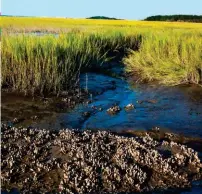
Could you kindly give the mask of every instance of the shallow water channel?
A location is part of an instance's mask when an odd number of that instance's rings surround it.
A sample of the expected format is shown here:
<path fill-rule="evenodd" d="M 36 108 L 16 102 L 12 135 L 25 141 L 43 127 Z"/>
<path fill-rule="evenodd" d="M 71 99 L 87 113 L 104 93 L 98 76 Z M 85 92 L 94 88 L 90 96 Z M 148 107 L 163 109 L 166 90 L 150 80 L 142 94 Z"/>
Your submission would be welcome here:
<path fill-rule="evenodd" d="M 93 101 L 87 104 L 77 105 L 73 110 L 63 113 L 58 114 L 56 118 L 49 122 L 48 127 L 46 121 L 35 124 L 35 126 L 40 126 L 54 128 L 56 129 L 61 128 L 88 129 L 97 129 L 104 130 L 109 129 L 113 131 L 133 130 L 148 130 L 154 127 L 159 127 L 163 130 L 189 136 L 193 136 L 202 137 L 202 88 L 194 85 L 185 86 L 169 87 L 154 85 L 143 84 L 139 85 L 127 80 L 113 77 L 101 74 L 91 73 L 81 75 L 81 88 L 87 88 L 89 92 L 89 100 Z M 113 115 L 107 114 L 107 109 L 114 105 L 118 105 L 122 110 L 118 113 Z M 130 103 L 134 104 L 135 108 L 131 110 L 125 110 L 124 107 Z M 83 116 L 85 112 L 87 112 L 87 116 Z"/>

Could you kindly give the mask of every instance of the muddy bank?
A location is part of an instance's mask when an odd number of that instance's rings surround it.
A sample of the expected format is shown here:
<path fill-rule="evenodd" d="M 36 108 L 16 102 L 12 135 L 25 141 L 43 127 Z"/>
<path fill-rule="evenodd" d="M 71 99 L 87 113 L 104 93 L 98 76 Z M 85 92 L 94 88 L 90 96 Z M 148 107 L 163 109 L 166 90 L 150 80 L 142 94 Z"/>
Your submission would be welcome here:
<path fill-rule="evenodd" d="M 35 97 L 34 99 L 9 93 L 2 93 L 2 120 L 7 122 L 11 126 L 19 127 L 23 125 L 26 129 L 15 128 L 11 129 L 3 128 L 2 155 L 4 163 L 2 163 L 3 174 L 2 179 L 3 189 L 18 188 L 28 194 L 32 190 L 41 192 L 54 190 L 59 191 L 62 187 L 68 193 L 85 193 L 88 188 L 91 193 L 105 192 L 110 193 L 122 192 L 147 191 L 163 189 L 163 193 L 183 193 L 182 188 L 178 188 L 176 192 L 172 189 L 181 186 L 185 188 L 185 193 L 189 192 L 198 194 L 197 189 L 201 190 L 202 186 L 201 179 L 198 187 L 192 180 L 200 178 L 194 171 L 189 172 L 189 161 L 192 161 L 194 152 L 189 155 L 180 152 L 180 158 L 172 150 L 171 141 L 176 143 L 186 151 L 188 147 L 198 152 L 198 157 L 202 161 L 202 118 L 202 89 L 194 85 L 188 85 L 173 87 L 166 87 L 154 85 L 135 84 L 126 79 L 123 69 L 112 65 L 106 67 L 104 72 L 92 73 L 83 74 L 80 78 L 80 90 L 66 92 L 60 97 Z M 163 172 L 155 163 L 168 163 L 169 172 Z M 61 128 L 77 129 L 81 131 L 66 131 L 64 137 L 61 136 Z M 116 114 L 109 114 L 108 110 L 113 107 L 119 107 Z M 144 162 L 131 154 L 131 149 L 135 153 L 140 153 Z M 148 145 L 143 141 L 148 139 L 148 133 L 152 140 L 152 145 Z M 163 141 L 168 143 L 168 147 L 161 149 Z M 151 155 L 154 151 L 158 155 L 154 161 Z M 95 132 L 81 132 L 87 128 Z M 178 176 L 173 178 L 173 173 L 183 177 L 182 181 Z M 138 173 L 147 177 L 140 180 Z M 132 103 L 133 108 L 125 109 Z M 76 175 L 81 175 L 81 181 Z M 146 159 L 152 163 L 145 163 Z M 84 92 L 87 86 L 88 93 Z M 109 132 L 96 132 L 104 130 Z M 174 160 L 173 164 L 168 162 Z M 48 130 L 39 130 L 43 128 Z M 54 143 L 60 141 L 61 143 Z"/>
<path fill-rule="evenodd" d="M 85 104 L 89 102 L 89 94 L 85 90 L 78 88 L 74 88 L 76 89 L 61 92 L 60 96 L 51 95 L 47 95 L 46 97 L 37 96 L 31 97 L 33 96 L 26 96 L 20 93 L 10 92 L 9 90 L 3 89 L 1 95 L 1 120 L 6 123 L 12 126 L 33 126 L 37 123 L 42 122 L 46 122 L 48 127 L 48 122 L 57 118 L 58 114 L 65 113 L 69 110 L 71 110 L 78 104 Z M 58 127 L 62 127 L 62 125 Z"/>
<path fill-rule="evenodd" d="M 30 193 L 36 191 L 40 193 L 47 192 L 56 192 L 63 191 L 69 193 L 109 193 L 151 191 L 160 189 L 177 188 L 186 188 L 191 186 L 191 182 L 202 178 L 202 164 L 197 152 L 187 146 L 170 141 L 156 141 L 148 134 L 142 137 L 135 136 L 130 137 L 114 134 L 104 131 L 93 132 L 89 131 L 79 132 L 80 131 L 65 130 L 55 131 L 35 129 L 19 128 L 12 128 L 2 125 L 2 175 L 1 179 L 2 183 L 2 189 L 18 188 L 23 193 Z"/>
<path fill-rule="evenodd" d="M 86 73 L 81 75 L 81 82 L 78 81 L 77 85 L 74 89 L 70 89 L 67 91 L 61 91 L 59 95 L 53 94 L 47 94 L 43 96 L 39 95 L 32 96 L 28 94 L 26 97 L 23 93 L 10 91 L 11 89 L 4 87 L 1 92 L 1 120 L 5 123 L 9 124 L 10 126 L 37 127 L 52 129 L 59 129 L 65 127 L 65 123 L 58 120 L 58 117 L 62 115 L 72 111 L 76 106 L 81 105 L 86 106 L 90 103 L 92 103 L 92 92 L 88 90 L 88 85 L 86 85 L 86 75 L 89 76 Z M 123 75 L 123 70 L 120 66 L 120 64 L 115 63 L 104 63 L 101 68 L 96 66 L 91 71 L 111 76 L 119 77 Z M 107 87 L 105 90 L 106 91 L 111 88 Z M 54 127 L 52 122 L 56 123 Z"/>

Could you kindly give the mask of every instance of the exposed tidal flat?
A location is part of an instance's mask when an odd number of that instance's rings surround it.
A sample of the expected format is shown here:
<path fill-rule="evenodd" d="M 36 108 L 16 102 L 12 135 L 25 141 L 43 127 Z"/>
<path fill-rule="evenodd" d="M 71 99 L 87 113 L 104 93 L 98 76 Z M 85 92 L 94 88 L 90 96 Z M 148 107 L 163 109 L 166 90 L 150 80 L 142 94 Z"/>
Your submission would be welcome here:
<path fill-rule="evenodd" d="M 2 40 L 2 121 L 7 124 L 2 124 L 2 190 L 9 190 L 15 187 L 23 193 L 45 192 L 82 193 L 159 192 L 191 192 L 201 188 L 201 174 L 202 100 L 201 84 L 202 78 L 202 37 L 201 24 L 150 22 L 78 20 L 74 20 L 57 19 L 58 23 L 54 19 L 24 18 L 3 18 L 1 24 L 4 28 Z M 29 21 L 35 21 L 34 27 Z M 39 32 L 40 36 L 32 35 Z M 199 180 L 196 184 L 193 180 Z"/>

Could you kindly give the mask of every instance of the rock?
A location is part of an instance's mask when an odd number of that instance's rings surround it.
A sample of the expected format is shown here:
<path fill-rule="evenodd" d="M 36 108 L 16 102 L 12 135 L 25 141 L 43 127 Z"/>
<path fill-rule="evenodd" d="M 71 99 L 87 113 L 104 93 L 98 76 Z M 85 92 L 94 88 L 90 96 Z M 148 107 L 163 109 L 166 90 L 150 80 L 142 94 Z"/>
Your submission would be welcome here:
<path fill-rule="evenodd" d="M 42 98 L 41 100 L 45 105 L 49 105 L 48 104 L 50 100 L 51 99 L 46 98 Z"/>
<path fill-rule="evenodd" d="M 19 119 L 18 118 L 14 118 L 12 122 L 14 123 L 12 124 L 16 124 L 19 123 Z"/>
<path fill-rule="evenodd" d="M 131 103 L 129 104 L 126 106 L 125 105 L 125 110 L 131 110 L 135 108 L 133 104 Z"/>
<path fill-rule="evenodd" d="M 61 101 L 67 103 L 68 101 L 72 101 L 70 99 L 66 98 L 62 98 Z"/>
<path fill-rule="evenodd" d="M 97 107 L 93 105 L 90 107 L 95 110 L 97 109 Z"/>
<path fill-rule="evenodd" d="M 121 108 L 118 106 L 114 106 L 108 109 L 107 110 L 108 113 L 111 114 L 116 114 L 121 111 Z"/>
<path fill-rule="evenodd" d="M 32 116 L 31 119 L 33 120 L 37 120 L 38 118 L 38 116 L 36 115 L 34 116 Z"/>
<path fill-rule="evenodd" d="M 153 99 L 145 101 L 149 103 L 156 104 L 157 102 L 157 100 Z"/>
<path fill-rule="evenodd" d="M 93 105 L 90 107 L 94 110 L 102 111 L 103 110 L 102 107 L 97 107 Z"/>
<path fill-rule="evenodd" d="M 165 138 L 171 139 L 175 136 L 174 135 L 173 133 L 165 133 Z"/>
<path fill-rule="evenodd" d="M 62 96 L 67 96 L 71 93 L 68 91 L 61 91 L 60 94 Z"/>
<path fill-rule="evenodd" d="M 137 100 L 138 105 L 139 104 L 146 103 L 156 104 L 157 102 L 157 100 L 153 99 L 149 100 Z"/>
<path fill-rule="evenodd" d="M 141 100 L 138 100 L 136 102 L 139 104 L 141 104 L 145 101 Z"/>
<path fill-rule="evenodd" d="M 87 100 L 83 103 L 85 104 L 89 104 L 93 102 L 91 100 Z"/>

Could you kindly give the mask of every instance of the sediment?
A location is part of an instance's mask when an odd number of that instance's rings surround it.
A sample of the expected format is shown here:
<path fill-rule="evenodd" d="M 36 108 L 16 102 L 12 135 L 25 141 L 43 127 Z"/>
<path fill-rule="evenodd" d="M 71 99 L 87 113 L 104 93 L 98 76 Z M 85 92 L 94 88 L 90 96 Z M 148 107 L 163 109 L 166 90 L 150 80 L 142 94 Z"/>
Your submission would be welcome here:
<path fill-rule="evenodd" d="M 156 141 L 148 134 L 142 137 L 127 137 L 110 133 L 106 131 L 88 131 L 66 130 L 55 131 L 39 129 L 8 127 L 7 125 L 2 124 L 1 129 L 1 150 L 2 154 L 1 169 L 1 181 L 3 190 L 8 190 L 16 187 L 22 193 L 44 193 L 48 192 L 59 193 L 106 193 L 137 192 L 150 191 L 158 189 L 177 188 L 182 188 L 189 187 L 192 181 L 197 179 L 202 179 L 202 165 L 197 152 L 187 146 L 170 141 Z"/>

